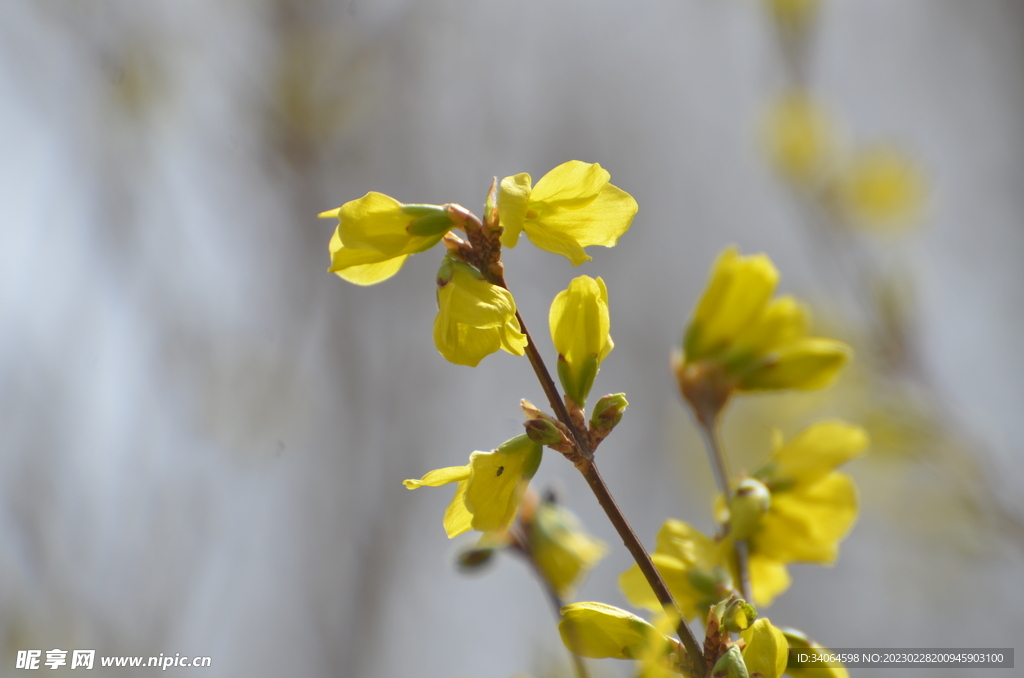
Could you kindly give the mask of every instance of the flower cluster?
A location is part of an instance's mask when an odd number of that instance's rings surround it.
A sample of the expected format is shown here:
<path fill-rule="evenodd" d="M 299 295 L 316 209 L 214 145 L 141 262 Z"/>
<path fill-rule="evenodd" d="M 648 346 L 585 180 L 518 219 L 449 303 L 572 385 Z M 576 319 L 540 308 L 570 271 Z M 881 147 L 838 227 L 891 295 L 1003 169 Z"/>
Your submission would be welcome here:
<path fill-rule="evenodd" d="M 772 457 L 750 477 L 730 479 L 723 452 L 714 445 L 721 413 L 734 393 L 821 388 L 831 383 L 850 356 L 850 348 L 836 340 L 811 336 L 807 309 L 790 296 L 773 298 L 779 274 L 766 255 L 741 256 L 733 247 L 721 253 L 687 329 L 674 368 L 682 393 L 707 435 L 723 493 L 715 509 L 720 531 L 709 537 L 681 520 L 669 519 L 661 526 L 651 558 L 656 574 L 637 565 L 620 575 L 619 584 L 628 602 L 653 613 L 651 620 L 598 601 L 561 604 L 605 553 L 605 545 L 585 532 L 577 518 L 549 496 L 540 502 L 530 486 L 547 447 L 566 457 L 582 472 L 611 518 L 618 511 L 595 467 L 594 452 L 620 421 L 629 403 L 621 392 L 600 397 L 587 416 L 587 401 L 602 364 L 613 350 L 608 288 L 602 277 L 578 276 L 552 300 L 548 316 L 561 393 L 544 367 L 504 278 L 501 247 L 514 247 L 524 232 L 532 244 L 581 264 L 590 259 L 584 248 L 596 245 L 611 247 L 628 230 L 638 207 L 631 196 L 610 183 L 610 175 L 600 165 L 571 161 L 553 169 L 534 185 L 529 174 L 516 174 L 492 185 L 482 220 L 457 204 L 404 204 L 374 191 L 321 215 L 339 220 L 330 244 L 331 271 L 355 285 L 372 285 L 396 275 L 408 257 L 443 243 L 446 251 L 436 278 L 437 313 L 432 334 L 437 351 L 451 363 L 475 367 L 487 356 L 502 350 L 516 356 L 526 355 L 540 378 L 554 416 L 522 400 L 526 431 L 488 452 L 473 451 L 466 465 L 441 468 L 403 482 L 408 489 L 456 484 L 442 520 L 449 539 L 473 530 L 481 534 L 477 543 L 458 558 L 462 569 L 478 568 L 500 551 L 510 551 L 527 559 L 559 609 L 559 631 L 568 650 L 581 657 L 637 660 L 640 677 L 665 678 L 676 675 L 778 678 L 787 670 L 797 677 L 804 667 L 788 664 L 788 648 L 816 646 L 799 632 L 779 629 L 756 612 L 789 586 L 789 562 L 831 563 L 856 516 L 856 490 L 850 478 L 834 469 L 865 450 L 867 435 L 857 426 L 832 421 L 814 425 L 785 444 L 778 437 Z M 795 146 L 792 170 L 806 173 L 815 161 L 815 145 Z M 774 2 L 779 21 L 793 22 L 806 3 Z M 644 550 L 620 516 L 612 521 L 633 550 Z M 697 618 L 705 623 L 705 641 L 700 645 L 686 623 Z M 828 667 L 831 676 L 845 676 L 842 667 Z"/>

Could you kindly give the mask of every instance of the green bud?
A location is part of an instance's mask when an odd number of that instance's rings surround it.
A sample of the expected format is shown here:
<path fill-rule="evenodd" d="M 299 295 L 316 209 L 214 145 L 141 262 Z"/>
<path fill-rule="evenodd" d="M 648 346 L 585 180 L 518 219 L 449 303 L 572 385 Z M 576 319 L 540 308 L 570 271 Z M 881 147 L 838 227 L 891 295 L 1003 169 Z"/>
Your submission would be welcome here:
<path fill-rule="evenodd" d="M 732 646 L 715 664 L 711 673 L 711 678 L 748 678 L 748 671 L 740 650 L 737 646 Z"/>
<path fill-rule="evenodd" d="M 595 405 L 592 413 L 590 423 L 591 429 L 605 433 L 610 432 L 621 420 L 628 403 L 624 393 L 604 395 Z"/>
<path fill-rule="evenodd" d="M 524 423 L 526 431 L 526 435 L 534 442 L 541 445 L 557 445 L 567 441 L 560 429 L 552 422 L 541 419 L 530 419 Z"/>
<path fill-rule="evenodd" d="M 765 485 L 753 478 L 747 478 L 740 482 L 730 504 L 730 528 L 734 539 L 748 539 L 759 527 L 761 519 L 771 506 L 771 494 Z"/>
<path fill-rule="evenodd" d="M 452 228 L 454 224 L 445 207 L 436 205 L 429 205 L 413 204 L 411 205 L 403 205 L 399 210 L 404 214 L 415 217 L 409 224 L 406 229 L 409 234 L 415 236 L 440 236 Z"/>
<path fill-rule="evenodd" d="M 721 601 L 715 606 L 714 611 L 723 626 L 730 631 L 738 633 L 747 629 L 758 618 L 758 613 L 754 606 L 734 594 L 727 599 Z"/>
<path fill-rule="evenodd" d="M 585 406 L 587 397 L 596 378 L 599 368 L 598 356 L 594 354 L 587 356 L 581 360 L 574 376 L 573 369 L 561 353 L 558 358 L 557 371 L 559 379 L 565 394 L 581 407 Z"/>

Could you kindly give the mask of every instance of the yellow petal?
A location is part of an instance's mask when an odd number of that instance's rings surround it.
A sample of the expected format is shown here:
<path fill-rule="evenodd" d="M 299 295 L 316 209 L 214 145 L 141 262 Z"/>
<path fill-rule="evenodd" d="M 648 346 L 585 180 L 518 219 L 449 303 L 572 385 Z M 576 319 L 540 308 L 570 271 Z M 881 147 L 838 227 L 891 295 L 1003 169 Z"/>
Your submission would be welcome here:
<path fill-rule="evenodd" d="M 854 524 L 857 512 L 857 497 L 856 488 L 851 479 L 843 473 L 833 472 L 817 482 L 773 495 L 772 509 L 762 518 L 762 528 L 752 539 L 753 551 L 781 562 L 805 562 L 829 564 L 835 561 L 838 553 L 838 543 Z"/>
<path fill-rule="evenodd" d="M 458 483 L 456 492 L 445 512 L 443 522 L 446 533 L 449 538 L 454 538 L 472 529 L 472 514 L 465 505 L 465 496 L 468 485 L 468 480 L 463 480 Z"/>
<path fill-rule="evenodd" d="M 472 528 L 483 532 L 494 531 L 502 532 L 508 529 L 515 517 L 528 482 L 540 461 L 541 447 L 528 439 L 524 434 L 510 440 L 492 452 L 474 452 L 470 457 L 471 473 L 466 491 L 465 500 L 466 507 L 473 515 Z"/>
<path fill-rule="evenodd" d="M 483 358 L 498 351 L 502 346 L 502 336 L 499 328 L 480 329 L 464 323 L 458 323 L 447 318 L 439 311 L 433 326 L 433 337 L 436 347 L 443 357 L 454 364 L 476 367 Z"/>
<path fill-rule="evenodd" d="M 663 635 L 653 626 L 641 618 L 622 609 L 596 602 L 581 602 L 564 606 L 561 611 L 562 618 L 559 624 L 559 632 L 566 647 L 580 656 L 598 659 L 605 658 L 632 659 L 640 657 L 652 640 Z M 664 639 L 666 647 L 671 641 Z"/>
<path fill-rule="evenodd" d="M 760 618 L 752 626 L 741 633 L 747 644 L 743 652 L 743 659 L 752 678 L 759 674 L 763 678 L 780 678 L 786 669 L 788 654 L 788 643 L 782 632 L 771 624 L 768 618 Z"/>
<path fill-rule="evenodd" d="M 525 230 L 530 241 L 538 248 L 557 254 L 565 256 L 576 266 L 592 259 L 585 251 L 576 239 L 569 235 L 546 227 L 534 221 L 526 221 Z"/>
<path fill-rule="evenodd" d="M 591 569 L 607 552 L 605 544 L 586 533 L 576 516 L 564 508 L 553 503 L 543 502 L 537 510 L 530 531 L 530 552 L 539 570 L 555 592 L 564 598 L 573 588 L 583 574 Z"/>
<path fill-rule="evenodd" d="M 775 452 L 770 459 L 771 477 L 786 482 L 808 484 L 816 482 L 839 466 L 864 453 L 869 441 L 867 432 L 861 427 L 839 421 L 830 421 L 813 424 Z"/>
<path fill-rule="evenodd" d="M 840 341 L 821 338 L 805 338 L 788 344 L 769 354 L 761 364 L 741 376 L 740 385 L 741 390 L 764 390 L 787 389 L 815 390 L 829 385 L 835 378 L 840 370 L 852 356 L 852 351 L 848 345 Z"/>
<path fill-rule="evenodd" d="M 531 203 L 538 204 L 577 207 L 591 202 L 609 182 L 610 174 L 597 163 L 587 163 L 572 159 L 552 169 L 539 180 L 531 193 Z"/>
<path fill-rule="evenodd" d="M 455 482 L 466 480 L 470 477 L 470 466 L 448 467 L 434 470 L 429 472 L 420 479 L 408 479 L 403 481 L 403 485 L 408 489 L 416 489 L 423 486 L 436 487 Z"/>
<path fill-rule="evenodd" d="M 696 361 L 710 356 L 727 348 L 758 320 L 765 309 L 778 281 L 778 273 L 767 255 L 740 256 L 734 247 L 726 250 L 719 256 L 713 268 L 707 288 L 698 304 L 688 329 L 684 347 L 687 361 Z"/>
<path fill-rule="evenodd" d="M 792 582 L 785 564 L 754 552 L 749 558 L 748 563 L 753 601 L 758 607 L 766 607 L 771 605 L 775 597 L 787 590 Z"/>
<path fill-rule="evenodd" d="M 498 196 L 499 223 L 504 230 L 500 238 L 502 245 L 509 248 L 514 248 L 523 229 L 531 192 L 531 176 L 525 172 L 505 178 L 499 184 Z"/>
<path fill-rule="evenodd" d="M 448 537 L 452 538 L 471 529 L 470 523 L 472 516 L 466 507 L 464 499 L 468 480 L 471 473 L 471 466 L 448 467 L 431 471 L 418 480 L 410 478 L 402 482 L 407 489 L 414 489 L 425 486 L 436 487 L 454 482 L 458 483 L 455 495 L 446 510 L 443 523 Z"/>

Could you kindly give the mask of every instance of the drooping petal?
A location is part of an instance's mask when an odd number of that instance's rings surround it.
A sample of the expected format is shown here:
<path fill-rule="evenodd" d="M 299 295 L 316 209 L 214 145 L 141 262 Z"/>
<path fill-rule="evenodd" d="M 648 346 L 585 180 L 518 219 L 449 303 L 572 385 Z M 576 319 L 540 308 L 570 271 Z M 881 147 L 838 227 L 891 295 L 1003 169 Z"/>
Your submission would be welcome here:
<path fill-rule="evenodd" d="M 754 551 L 772 559 L 787 562 L 833 563 L 838 555 L 838 544 L 853 525 L 857 512 L 857 497 L 856 488 L 851 479 L 843 473 L 833 472 L 817 482 L 773 495 L 772 509 L 762 520 L 762 528 L 752 539 Z"/>
<path fill-rule="evenodd" d="M 473 514 L 472 529 L 484 532 L 502 532 L 508 529 L 515 517 L 528 482 L 535 472 L 541 456 L 541 446 L 531 441 L 524 434 L 511 439 L 492 452 L 474 452 L 470 457 L 471 474 L 469 479 L 465 497 L 466 508 Z"/>
<path fill-rule="evenodd" d="M 743 652 L 743 658 L 750 675 L 760 674 L 764 678 L 780 678 L 785 671 L 788 657 L 788 643 L 782 632 L 771 624 L 768 618 L 760 618 L 750 628 L 742 632 L 741 636 L 746 640 L 746 646 Z"/>
<path fill-rule="evenodd" d="M 525 172 L 505 178 L 500 182 L 498 193 L 499 222 L 504 230 L 500 238 L 502 245 L 509 248 L 514 248 L 524 227 L 531 191 L 531 176 Z"/>
<path fill-rule="evenodd" d="M 471 520 L 472 516 L 465 505 L 465 494 L 468 480 L 471 473 L 471 466 L 448 467 L 431 471 L 418 480 L 410 478 L 402 482 L 407 489 L 415 489 L 426 486 L 433 487 L 438 487 L 454 482 L 458 483 L 455 495 L 446 510 L 443 523 L 448 537 L 453 538 L 471 529 Z"/>
<path fill-rule="evenodd" d="M 640 657 L 655 637 L 664 636 L 653 626 L 641 618 L 622 609 L 596 602 L 581 602 L 564 606 L 561 611 L 562 618 L 559 624 L 559 631 L 566 647 L 580 656 L 597 659 L 608 658 L 631 659 Z M 666 648 L 671 641 L 667 638 L 663 641 Z"/>
<path fill-rule="evenodd" d="M 808 337 L 790 343 L 769 354 L 761 364 L 741 376 L 740 387 L 747 390 L 765 390 L 788 389 L 815 390 L 829 385 L 835 378 L 840 370 L 852 356 L 852 351 L 848 345 L 837 340 Z"/>

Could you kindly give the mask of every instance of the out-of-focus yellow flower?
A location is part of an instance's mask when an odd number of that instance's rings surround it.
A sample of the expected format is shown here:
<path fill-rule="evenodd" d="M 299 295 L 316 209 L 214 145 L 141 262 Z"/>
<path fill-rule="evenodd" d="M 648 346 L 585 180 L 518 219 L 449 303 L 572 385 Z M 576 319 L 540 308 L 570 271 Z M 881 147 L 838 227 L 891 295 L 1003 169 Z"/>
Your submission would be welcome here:
<path fill-rule="evenodd" d="M 610 183 L 610 174 L 599 165 L 574 160 L 560 165 L 549 172 L 532 187 L 530 174 L 522 173 L 501 180 L 498 196 L 499 219 L 504 231 L 500 240 L 505 247 L 514 248 L 523 230 L 537 247 L 567 257 L 576 266 L 592 258 L 582 248 L 593 245 L 612 247 L 628 228 L 638 208 L 636 201 L 628 194 Z"/>
<path fill-rule="evenodd" d="M 549 311 L 549 323 L 553 343 L 559 354 L 557 371 L 565 393 L 582 407 L 592 386 L 601 362 L 611 351 L 614 346 L 610 333 L 610 320 L 607 289 L 603 279 L 581 276 L 571 281 L 567 289 L 557 294 Z"/>
<path fill-rule="evenodd" d="M 746 642 L 746 646 L 743 651 L 743 658 L 750 676 L 760 675 L 764 678 L 780 678 L 786 669 L 788 656 L 788 643 L 782 631 L 772 625 L 767 618 L 760 618 L 748 629 L 741 632 L 741 636 Z"/>
<path fill-rule="evenodd" d="M 469 265 L 446 258 L 437 276 L 437 298 L 439 310 L 434 323 L 433 336 L 438 351 L 449 361 L 456 364 L 475 366 L 486 356 L 501 349 L 516 355 L 523 355 L 528 341 L 522 332 L 517 318 L 515 301 L 510 291 L 487 282 L 478 271 Z"/>
<path fill-rule="evenodd" d="M 652 560 L 687 620 L 706 617 L 709 607 L 729 596 L 733 589 L 723 546 L 686 523 L 675 519 L 665 520 L 656 538 L 656 548 L 651 555 Z M 631 604 L 658 612 L 662 607 L 639 567 L 635 565 L 620 576 L 618 585 Z"/>
<path fill-rule="evenodd" d="M 904 154 L 889 146 L 877 145 L 862 150 L 855 155 L 840 177 L 839 184 L 842 203 L 855 225 L 881 229 L 913 225 L 920 217 L 923 209 L 926 191 L 926 182 L 920 167 Z"/>
<path fill-rule="evenodd" d="M 645 620 L 620 608 L 596 602 L 580 602 L 564 606 L 561 610 L 562 618 L 559 624 L 559 632 L 566 647 L 580 656 L 598 659 L 606 658 L 629 659 L 638 659 L 648 653 L 653 640 L 667 651 L 674 642 Z"/>
<path fill-rule="evenodd" d="M 540 464 L 543 448 L 523 434 L 507 441 L 491 452 L 472 452 L 468 466 L 444 468 L 429 472 L 419 480 L 410 479 L 403 482 L 407 489 L 416 489 L 423 486 L 435 487 L 454 482 L 458 483 L 456 492 L 445 513 L 444 526 L 449 539 L 472 529 L 484 532 L 506 532 L 514 519 L 527 486 Z"/>
<path fill-rule="evenodd" d="M 382 193 L 370 192 L 361 198 L 320 214 L 320 218 L 338 218 L 339 224 L 330 241 L 331 266 L 328 270 L 357 285 L 371 285 L 391 277 L 400 269 L 409 255 L 427 250 L 437 244 L 454 224 L 445 206 L 431 205 L 405 205 Z"/>
<path fill-rule="evenodd" d="M 713 268 L 707 288 L 697 306 L 684 338 L 682 359 L 677 362 L 676 370 L 683 396 L 696 408 L 699 418 L 708 411 L 717 415 L 734 390 L 819 389 L 829 384 L 851 355 L 851 349 L 841 341 L 807 336 L 809 323 L 806 309 L 789 295 L 771 300 L 779 274 L 767 255 L 740 256 L 735 248 L 729 248 L 720 255 Z"/>
<path fill-rule="evenodd" d="M 570 594 L 582 576 L 591 569 L 606 553 L 606 547 L 604 543 L 585 532 L 577 517 L 573 513 L 553 502 L 545 501 L 539 505 L 529 525 L 528 542 L 531 557 L 545 579 L 554 591 L 563 598 Z"/>
<path fill-rule="evenodd" d="M 849 674 L 841 662 L 835 661 L 820 661 L 801 663 L 795 655 L 791 660 L 785 673 L 793 678 L 849 678 Z M 803 632 L 790 628 L 782 629 L 789 646 L 798 650 L 810 650 L 815 651 L 824 659 L 824 655 L 832 654 L 828 649 L 809 639 Z"/>
<path fill-rule="evenodd" d="M 816 17 L 819 5 L 819 0 L 767 0 L 768 8 L 780 28 L 788 33 L 802 33 L 808 29 Z"/>
<path fill-rule="evenodd" d="M 782 96 L 771 105 L 767 113 L 763 132 L 765 149 L 772 164 L 786 179 L 802 186 L 807 186 L 815 183 L 833 160 L 837 145 L 835 129 L 828 115 L 805 91 L 793 91 Z"/>
<path fill-rule="evenodd" d="M 868 445 L 868 435 L 862 428 L 841 422 L 822 422 L 808 428 L 787 444 L 776 441 L 776 450 L 764 467 L 754 474 L 768 487 L 772 495 L 771 507 L 750 539 L 751 550 L 764 557 L 783 562 L 833 563 L 838 555 L 838 544 L 856 520 L 857 506 L 856 487 L 850 477 L 833 469 L 863 453 Z"/>
<path fill-rule="evenodd" d="M 856 519 L 857 509 L 856 487 L 850 477 L 833 469 L 863 453 L 868 443 L 867 433 L 859 427 L 841 422 L 821 422 L 810 427 L 786 444 L 776 435 L 775 450 L 767 463 L 753 475 L 771 492 L 770 506 L 753 525 L 746 529 L 749 546 L 749 572 L 755 604 L 768 606 L 774 597 L 788 588 L 790 581 L 786 566 L 790 562 L 830 564 L 837 559 L 839 542 L 843 539 Z M 715 514 L 723 523 L 731 518 L 723 499 L 719 496 Z M 724 543 L 732 548 L 732 535 Z"/>

